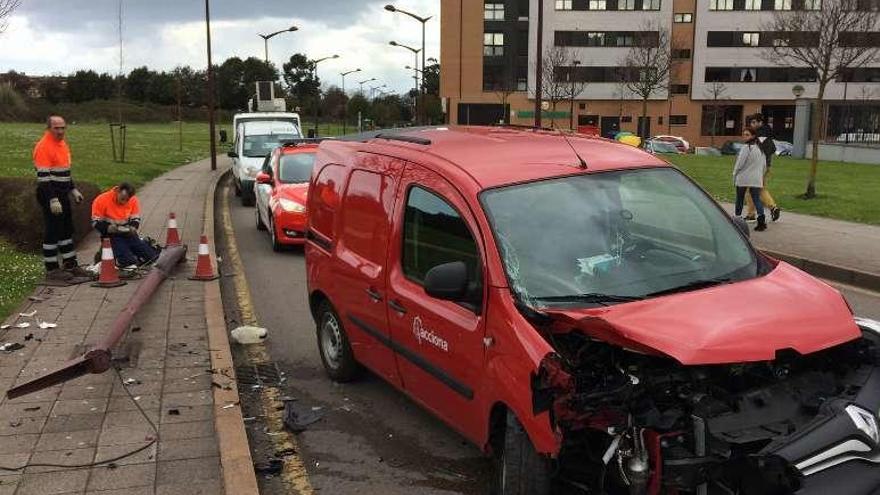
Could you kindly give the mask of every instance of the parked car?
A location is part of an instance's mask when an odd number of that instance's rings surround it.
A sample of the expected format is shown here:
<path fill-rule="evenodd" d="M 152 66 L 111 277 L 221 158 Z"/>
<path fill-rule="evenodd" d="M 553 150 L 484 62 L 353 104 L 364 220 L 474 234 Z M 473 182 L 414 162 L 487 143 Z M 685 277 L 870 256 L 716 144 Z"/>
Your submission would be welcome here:
<path fill-rule="evenodd" d="M 690 152 L 691 147 L 689 142 L 683 138 L 678 136 L 664 135 L 658 135 L 651 138 L 652 140 L 657 141 L 661 141 L 671 143 L 677 147 L 681 153 L 686 153 Z"/>
<path fill-rule="evenodd" d="M 744 146 L 742 142 L 738 141 L 731 140 L 725 142 L 720 149 L 722 155 L 734 155 L 738 154 L 739 150 Z"/>
<path fill-rule="evenodd" d="M 298 113 L 290 112 L 249 112 L 245 113 L 238 113 L 233 116 L 233 141 L 239 124 L 247 122 L 287 122 L 297 127 L 298 134 L 302 135 L 302 127 L 300 117 Z"/>
<path fill-rule="evenodd" d="M 275 121 L 265 122 L 253 121 L 238 124 L 232 150 L 227 155 L 232 158 L 232 166 L 233 180 L 236 194 L 241 196 L 242 205 L 251 206 L 255 203 L 254 190 L 255 177 L 260 171 L 267 155 L 284 142 L 301 138 L 298 128 L 289 122 Z"/>
<path fill-rule="evenodd" d="M 777 140 L 773 140 L 776 148 L 775 154 L 778 156 L 790 156 L 792 151 L 793 147 L 792 143 L 785 141 Z"/>
<path fill-rule="evenodd" d="M 339 382 L 354 380 L 362 365 L 394 385 L 496 459 L 495 493 L 541 495 L 580 487 L 581 493 L 642 494 L 650 493 L 839 494 L 874 492 L 880 484 L 877 412 L 880 408 L 880 323 L 862 321 L 860 328 L 839 291 L 790 265 L 764 255 L 750 244 L 744 222 L 734 220 L 684 173 L 642 150 L 606 140 L 516 129 L 451 127 L 380 135 L 360 141 L 321 143 L 311 181 L 306 256 L 310 308 L 316 323 L 318 347 L 327 375 Z"/>
<path fill-rule="evenodd" d="M 310 179 L 318 145 L 290 143 L 279 147 L 266 158 L 261 172 L 257 174 L 254 193 L 256 200 L 256 229 L 268 231 L 273 250 L 278 251 L 288 245 L 301 245 L 305 242 L 306 222 L 306 204 Z"/>
<path fill-rule="evenodd" d="M 648 139 L 645 144 L 645 150 L 651 153 L 658 154 L 656 153 L 665 154 L 680 154 L 684 152 L 672 142 L 653 139 Z"/>

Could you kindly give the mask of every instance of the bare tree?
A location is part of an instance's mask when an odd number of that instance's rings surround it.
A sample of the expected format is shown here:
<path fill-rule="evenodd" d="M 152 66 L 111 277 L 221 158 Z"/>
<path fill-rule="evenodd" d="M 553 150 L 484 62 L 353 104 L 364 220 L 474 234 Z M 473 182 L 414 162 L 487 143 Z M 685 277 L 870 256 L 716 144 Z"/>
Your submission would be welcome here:
<path fill-rule="evenodd" d="M 575 68 L 580 65 L 580 61 L 572 60 L 570 69 L 566 70 L 566 82 L 565 91 L 570 103 L 570 127 L 573 131 L 576 127 L 575 118 L 575 101 L 577 97 L 581 95 L 587 86 L 587 82 L 581 78 L 576 77 Z"/>
<path fill-rule="evenodd" d="M 509 113 L 507 109 L 508 101 L 510 96 L 515 90 L 510 87 L 509 83 L 505 82 L 503 85 L 495 89 L 493 92 L 500 102 L 502 107 L 503 116 L 502 119 L 502 123 L 506 124 L 510 124 L 510 117 Z"/>
<path fill-rule="evenodd" d="M 7 19 L 12 13 L 20 4 L 20 0 L 0 0 L 0 33 L 4 32 L 7 26 Z"/>
<path fill-rule="evenodd" d="M 571 98 L 572 90 L 572 70 L 575 62 L 568 51 L 560 47 L 555 46 L 547 49 L 543 57 L 542 75 L 542 88 L 544 100 L 548 102 L 551 108 L 551 127 L 555 127 L 555 115 L 557 107 L 560 102 Z"/>
<path fill-rule="evenodd" d="M 712 120 L 710 135 L 710 143 L 713 148 L 715 145 L 715 139 L 717 132 L 719 121 L 723 116 L 723 111 L 725 103 L 728 99 L 726 95 L 727 87 L 721 82 L 714 80 L 708 86 L 704 92 L 705 97 L 712 101 L 710 108 L 710 116 Z"/>
<path fill-rule="evenodd" d="M 647 112 L 648 100 L 659 91 L 666 90 L 672 67 L 672 61 L 669 30 L 658 23 L 648 23 L 642 25 L 633 40 L 632 46 L 623 60 L 621 65 L 625 68 L 624 76 L 628 89 L 642 100 L 641 125 L 639 125 L 639 136 L 643 139 L 647 138 Z"/>
<path fill-rule="evenodd" d="M 818 145 L 822 135 L 825 109 L 824 100 L 827 84 L 841 77 L 847 70 L 863 66 L 877 59 L 878 48 L 864 42 L 867 34 L 878 29 L 880 12 L 868 9 L 857 10 L 857 0 L 823 0 L 819 10 L 776 11 L 761 31 L 777 33 L 773 45 L 764 52 L 764 57 L 775 64 L 786 64 L 808 68 L 814 70 L 818 89 L 815 108 L 812 114 L 812 156 L 807 186 L 803 197 L 807 199 L 815 197 L 815 190 L 818 156 Z"/>

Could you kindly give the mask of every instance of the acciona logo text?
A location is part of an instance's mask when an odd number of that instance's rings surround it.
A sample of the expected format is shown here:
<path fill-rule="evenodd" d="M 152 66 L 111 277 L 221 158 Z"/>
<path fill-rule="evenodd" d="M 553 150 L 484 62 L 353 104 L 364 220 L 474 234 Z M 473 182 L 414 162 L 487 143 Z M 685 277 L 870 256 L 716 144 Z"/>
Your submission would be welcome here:
<path fill-rule="evenodd" d="M 437 335 L 431 330 L 424 327 L 421 318 L 418 316 L 414 318 L 412 326 L 414 336 L 419 345 L 425 342 L 445 352 L 448 352 L 448 342 L 441 337 Z"/>

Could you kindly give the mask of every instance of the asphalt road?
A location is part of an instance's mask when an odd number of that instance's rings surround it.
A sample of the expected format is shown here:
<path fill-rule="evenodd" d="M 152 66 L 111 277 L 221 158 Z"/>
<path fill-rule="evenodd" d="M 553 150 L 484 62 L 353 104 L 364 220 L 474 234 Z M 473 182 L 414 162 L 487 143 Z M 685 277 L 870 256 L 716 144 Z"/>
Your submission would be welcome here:
<path fill-rule="evenodd" d="M 298 436 L 299 442 L 312 485 L 319 493 L 348 494 L 486 494 L 487 479 L 491 466 L 478 450 L 434 417 L 426 413 L 402 394 L 376 377 L 369 375 L 354 383 L 343 385 L 334 384 L 324 375 L 317 349 L 314 324 L 307 306 L 304 259 L 301 248 L 281 253 L 272 252 L 267 233 L 255 230 L 254 208 L 241 206 L 236 197 L 230 201 L 233 225 L 259 323 L 269 330 L 268 346 L 271 357 L 288 376 L 286 392 L 309 404 L 322 408 L 324 419 Z M 880 320 L 880 294 L 834 284 L 841 289 L 858 315 Z"/>
<path fill-rule="evenodd" d="M 320 407 L 324 419 L 296 437 L 315 492 L 341 495 L 354 494 L 485 494 L 491 464 L 478 450 L 440 421 L 381 380 L 368 374 L 358 381 L 344 385 L 334 384 L 324 374 L 317 348 L 314 323 L 308 310 L 305 267 L 302 248 L 279 253 L 272 252 L 267 233 L 256 231 L 253 207 L 242 207 L 238 198 L 230 198 L 230 209 L 237 245 L 244 265 L 257 319 L 269 332 L 267 343 L 270 355 L 287 377 L 284 392 L 309 405 Z M 263 491 L 277 491 L 278 484 L 264 484 Z"/>

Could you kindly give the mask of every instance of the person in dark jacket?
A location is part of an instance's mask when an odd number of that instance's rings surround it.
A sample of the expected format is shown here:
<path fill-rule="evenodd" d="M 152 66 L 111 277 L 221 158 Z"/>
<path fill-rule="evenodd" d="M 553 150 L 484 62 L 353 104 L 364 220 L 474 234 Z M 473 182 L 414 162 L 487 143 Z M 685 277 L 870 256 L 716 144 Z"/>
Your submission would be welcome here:
<path fill-rule="evenodd" d="M 127 183 L 122 183 L 96 197 L 92 205 L 92 223 L 102 236 L 110 239 L 117 266 L 128 268 L 149 263 L 156 260 L 160 253 L 141 238 L 138 231 L 141 222 L 140 209 L 138 198 L 134 195 L 135 191 L 134 187 Z"/>
<path fill-rule="evenodd" d="M 762 115 L 758 113 L 750 117 L 750 126 L 754 130 L 762 151 L 766 158 L 766 170 L 764 179 L 764 183 L 761 194 L 761 199 L 765 207 L 769 208 L 772 221 L 778 221 L 781 215 L 781 210 L 768 190 L 767 183 L 770 177 L 770 172 L 772 163 L 772 159 L 775 154 L 776 150 L 772 127 L 766 124 Z M 746 221 L 754 221 L 756 212 L 755 206 L 749 195 L 746 199 L 747 205 L 747 210 Z"/>

